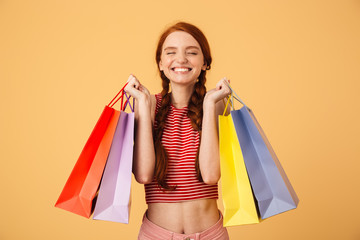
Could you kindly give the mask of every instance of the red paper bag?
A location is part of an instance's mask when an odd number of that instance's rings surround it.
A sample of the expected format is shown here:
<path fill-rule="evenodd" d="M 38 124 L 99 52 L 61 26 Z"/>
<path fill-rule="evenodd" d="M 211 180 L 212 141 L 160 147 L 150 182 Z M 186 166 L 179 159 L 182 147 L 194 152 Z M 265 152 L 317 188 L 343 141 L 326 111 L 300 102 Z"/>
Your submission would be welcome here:
<path fill-rule="evenodd" d="M 116 111 L 112 107 L 119 99 L 113 103 L 114 99 L 124 90 L 122 89 L 108 105 L 104 109 L 90 136 L 85 145 L 67 181 L 55 205 L 55 206 L 82 216 L 89 218 L 93 209 L 93 201 L 97 192 L 108 156 L 112 141 L 120 114 L 120 111 Z"/>

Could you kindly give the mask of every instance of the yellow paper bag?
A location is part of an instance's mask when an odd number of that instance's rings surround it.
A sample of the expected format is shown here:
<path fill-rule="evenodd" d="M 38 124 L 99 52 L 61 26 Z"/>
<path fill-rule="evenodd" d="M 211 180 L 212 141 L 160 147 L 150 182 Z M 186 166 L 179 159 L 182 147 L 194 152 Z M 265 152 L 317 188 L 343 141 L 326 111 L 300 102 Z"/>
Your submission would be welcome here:
<path fill-rule="evenodd" d="M 221 176 L 222 196 L 224 208 L 224 226 L 232 226 L 237 225 L 259 223 L 259 219 L 256 208 L 255 202 L 246 169 L 242 153 L 231 115 L 230 113 L 228 116 L 219 116 L 219 138 L 220 156 Z"/>

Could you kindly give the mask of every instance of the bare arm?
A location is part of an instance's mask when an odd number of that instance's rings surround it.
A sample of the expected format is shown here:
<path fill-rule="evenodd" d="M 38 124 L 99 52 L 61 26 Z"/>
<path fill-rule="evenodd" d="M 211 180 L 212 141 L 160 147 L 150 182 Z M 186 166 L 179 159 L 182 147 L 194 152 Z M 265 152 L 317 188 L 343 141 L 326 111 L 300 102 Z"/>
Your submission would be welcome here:
<path fill-rule="evenodd" d="M 206 95 L 204 99 L 203 108 L 203 114 L 202 131 L 201 142 L 199 152 L 199 163 L 200 169 L 202 176 L 204 182 L 208 184 L 214 184 L 218 182 L 220 178 L 220 156 L 219 152 L 218 131 L 218 115 L 222 114 L 224 110 L 225 106 L 221 100 L 223 99 L 231 93 L 229 88 L 225 82 L 223 82 L 228 80 L 224 77 L 217 85 L 215 89 L 210 90 Z"/>
<path fill-rule="evenodd" d="M 128 84 L 125 88 L 126 92 L 136 99 L 135 104 L 135 142 L 134 149 L 133 172 L 136 180 L 140 183 L 145 184 L 151 182 L 153 178 L 155 163 L 155 153 L 153 141 L 152 128 L 154 116 L 155 97 L 150 95 L 149 91 L 143 86 L 140 83 L 134 76 L 130 75 L 128 82 Z"/>

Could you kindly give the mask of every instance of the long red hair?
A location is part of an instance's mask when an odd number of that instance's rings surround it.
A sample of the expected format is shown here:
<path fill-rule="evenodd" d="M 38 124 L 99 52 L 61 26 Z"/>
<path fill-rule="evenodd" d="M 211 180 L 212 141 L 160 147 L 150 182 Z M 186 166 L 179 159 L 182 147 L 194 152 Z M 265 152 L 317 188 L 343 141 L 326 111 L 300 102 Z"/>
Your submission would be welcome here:
<path fill-rule="evenodd" d="M 208 71 L 211 67 L 212 59 L 208 42 L 205 36 L 200 29 L 193 25 L 185 22 L 178 22 L 165 30 L 160 37 L 156 51 L 156 60 L 162 81 L 162 88 L 161 97 L 162 95 L 161 105 L 155 117 L 155 121 L 157 122 L 157 127 L 154 132 L 154 138 L 156 159 L 154 176 L 159 185 L 166 190 L 172 190 L 177 186 L 169 186 L 166 181 L 168 162 L 168 156 L 161 142 L 162 135 L 165 124 L 165 120 L 171 105 L 171 99 L 169 91 L 169 85 L 170 81 L 160 69 L 159 64 L 161 57 L 163 45 L 168 35 L 176 31 L 182 31 L 188 33 L 193 36 L 200 46 L 204 57 L 204 61 L 207 66 Z M 203 102 L 206 92 L 205 81 L 206 83 L 206 71 L 202 70 L 195 85 L 194 90 L 188 104 L 188 112 L 187 114 L 191 121 L 192 127 L 199 132 L 201 140 L 201 136 L 203 111 Z M 199 147 L 196 155 L 195 166 L 198 179 L 202 181 L 199 165 Z"/>

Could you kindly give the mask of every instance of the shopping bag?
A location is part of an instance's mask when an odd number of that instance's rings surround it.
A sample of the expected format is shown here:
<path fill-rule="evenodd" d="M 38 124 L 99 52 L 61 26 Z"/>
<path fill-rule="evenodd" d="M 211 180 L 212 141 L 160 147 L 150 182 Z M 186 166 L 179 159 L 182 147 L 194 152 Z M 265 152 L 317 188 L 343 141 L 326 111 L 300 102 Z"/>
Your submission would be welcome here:
<path fill-rule="evenodd" d="M 219 116 L 219 140 L 220 162 L 221 176 L 222 196 L 224 208 L 224 215 L 223 226 L 229 226 L 257 223 L 259 222 L 256 206 L 246 169 L 243 157 L 231 115 L 224 116 L 225 112 L 224 110 L 224 114 Z"/>
<path fill-rule="evenodd" d="M 119 119 L 106 165 L 100 187 L 94 211 L 93 219 L 111 221 L 123 223 L 129 223 L 130 205 L 131 180 L 133 156 L 134 128 L 134 109 L 130 106 L 132 113 L 127 113 L 121 110 Z"/>
<path fill-rule="evenodd" d="M 120 113 L 113 108 L 112 107 L 118 99 L 114 102 L 117 97 L 123 90 L 123 88 L 104 109 L 84 147 L 66 183 L 55 205 L 55 206 L 82 216 L 89 218 L 93 208 L 94 198 L 97 192 L 106 162 L 119 117 Z"/>
<path fill-rule="evenodd" d="M 296 208 L 299 202 L 299 200 L 289 180 L 263 130 L 255 117 L 253 111 L 244 104 L 234 91 L 231 91 L 243 105 L 241 109 L 231 111 L 231 114 L 243 155 L 246 167 L 254 194 L 257 201 L 258 208 L 262 219 Z"/>

